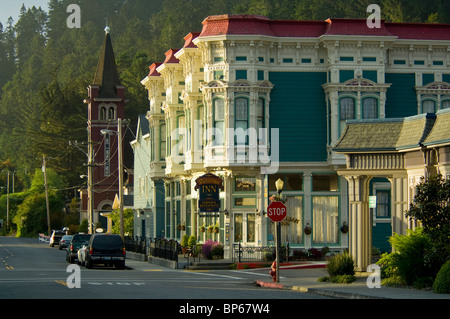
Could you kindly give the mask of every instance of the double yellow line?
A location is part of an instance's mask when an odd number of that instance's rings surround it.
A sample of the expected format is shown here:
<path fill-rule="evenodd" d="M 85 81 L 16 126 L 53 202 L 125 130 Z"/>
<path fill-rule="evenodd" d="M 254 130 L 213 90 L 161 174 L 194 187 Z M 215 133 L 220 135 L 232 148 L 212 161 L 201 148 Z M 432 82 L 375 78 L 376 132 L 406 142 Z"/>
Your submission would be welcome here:
<path fill-rule="evenodd" d="M 67 286 L 67 282 L 62 280 L 55 280 L 55 282 L 64 286 Z"/>

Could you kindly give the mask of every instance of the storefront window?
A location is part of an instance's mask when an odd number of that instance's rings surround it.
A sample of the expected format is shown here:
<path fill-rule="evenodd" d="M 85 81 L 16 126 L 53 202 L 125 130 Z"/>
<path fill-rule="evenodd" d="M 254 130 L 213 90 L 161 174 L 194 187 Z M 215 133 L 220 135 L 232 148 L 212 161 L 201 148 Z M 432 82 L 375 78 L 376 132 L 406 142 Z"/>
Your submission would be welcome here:
<path fill-rule="evenodd" d="M 269 191 L 272 192 L 277 192 L 276 188 L 275 183 L 279 178 L 283 180 L 284 184 L 283 191 L 302 191 L 303 189 L 303 175 L 300 173 L 276 173 L 278 174 L 273 174 L 269 175 Z"/>
<path fill-rule="evenodd" d="M 235 191 L 238 192 L 255 192 L 256 188 L 256 178 L 252 178 L 244 177 L 240 178 L 239 177 L 235 178 Z"/>
<path fill-rule="evenodd" d="M 312 178 L 313 182 L 313 191 L 329 191 L 334 192 L 339 191 L 339 187 L 338 176 L 337 174 L 313 174 Z"/>
<path fill-rule="evenodd" d="M 337 244 L 339 237 L 339 200 L 338 196 L 313 196 L 313 243 L 318 244 Z"/>

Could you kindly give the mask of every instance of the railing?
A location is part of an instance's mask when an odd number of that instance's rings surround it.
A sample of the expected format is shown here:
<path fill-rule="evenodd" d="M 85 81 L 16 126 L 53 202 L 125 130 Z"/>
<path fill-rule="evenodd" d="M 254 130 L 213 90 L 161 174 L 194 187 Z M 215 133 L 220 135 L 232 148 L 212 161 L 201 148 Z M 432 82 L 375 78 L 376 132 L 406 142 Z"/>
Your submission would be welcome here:
<path fill-rule="evenodd" d="M 147 254 L 148 241 L 149 240 L 144 237 L 138 237 L 134 239 L 132 238 L 126 238 L 124 239 L 124 243 L 126 251 L 139 253 L 143 254 Z"/>
<path fill-rule="evenodd" d="M 189 265 L 191 261 L 194 262 L 198 262 L 199 264 L 201 255 L 202 244 L 195 244 L 197 245 L 188 248 L 187 250 L 184 254 L 184 257 L 187 261 Z"/>
<path fill-rule="evenodd" d="M 275 258 L 276 254 L 276 247 L 272 246 L 264 246 L 256 247 L 242 246 L 241 243 L 234 243 L 232 250 L 232 261 L 241 263 L 242 262 L 247 262 L 268 261 L 272 262 Z M 289 245 L 281 247 L 281 259 L 289 261 Z"/>
<path fill-rule="evenodd" d="M 175 240 L 155 239 L 150 242 L 149 247 L 149 256 L 156 257 L 171 260 L 178 262 L 178 255 L 181 250 L 179 243 Z"/>

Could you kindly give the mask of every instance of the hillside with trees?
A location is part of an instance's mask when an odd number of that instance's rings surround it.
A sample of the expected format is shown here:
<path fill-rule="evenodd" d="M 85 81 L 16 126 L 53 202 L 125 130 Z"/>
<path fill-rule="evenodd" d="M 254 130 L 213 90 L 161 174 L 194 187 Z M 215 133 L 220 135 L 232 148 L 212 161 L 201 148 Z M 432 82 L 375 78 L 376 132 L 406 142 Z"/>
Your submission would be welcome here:
<path fill-rule="evenodd" d="M 300 20 L 324 20 L 328 18 L 368 18 L 366 9 L 369 4 L 376 3 L 380 5 L 382 16 L 386 21 L 450 23 L 450 2 L 446 0 L 314 0 L 112 0 L 49 0 L 49 8 L 47 12 L 39 8 L 22 6 L 18 20 L 0 21 L 0 162 L 4 168 L 0 176 L 0 194 L 6 194 L 6 171 L 15 171 L 16 192 L 24 192 L 30 189 L 36 169 L 40 170 L 43 155 L 48 158 L 47 167 L 60 177 L 60 195 L 68 203 L 82 183 L 79 176 L 86 173 L 86 156 L 68 141 L 86 142 L 87 138 L 86 128 L 87 108 L 83 101 L 87 96 L 86 88 L 93 80 L 104 35 L 104 25 L 109 24 L 122 85 L 126 86 L 128 103 L 126 107 L 126 118 L 130 120 L 129 133 L 134 133 L 138 114 L 145 113 L 148 107 L 147 93 L 140 82 L 148 73 L 148 66 L 154 62 L 161 62 L 167 49 L 182 47 L 185 34 L 201 31 L 203 21 L 207 16 L 219 14 L 258 14 L 273 19 Z M 69 15 L 66 8 L 75 2 L 81 9 L 81 28 L 68 28 L 66 22 Z M 0 219 L 5 219 L 5 210 L 0 210 Z"/>

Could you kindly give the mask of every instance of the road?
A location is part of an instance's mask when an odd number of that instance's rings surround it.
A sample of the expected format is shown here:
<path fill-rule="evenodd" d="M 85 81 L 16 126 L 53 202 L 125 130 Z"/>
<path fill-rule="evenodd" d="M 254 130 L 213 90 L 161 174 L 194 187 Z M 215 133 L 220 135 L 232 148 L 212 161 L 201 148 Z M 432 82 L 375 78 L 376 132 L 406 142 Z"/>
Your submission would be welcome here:
<path fill-rule="evenodd" d="M 22 238 L 0 237 L 0 299 L 121 299 L 194 300 L 198 302 L 206 300 L 257 300 L 263 304 L 273 300 L 306 299 L 321 299 L 322 297 L 310 294 L 287 290 L 261 288 L 254 285 L 255 280 L 268 274 L 260 272 L 223 270 L 209 271 L 195 271 L 175 270 L 158 266 L 143 262 L 126 259 L 126 269 L 120 270 L 113 268 L 101 267 L 89 269 L 75 265 L 73 269 L 68 269 L 69 264 L 65 261 L 65 251 L 50 247 L 36 238 Z M 175 310 L 187 310 L 188 306 L 183 302 L 178 302 L 180 308 Z"/>

